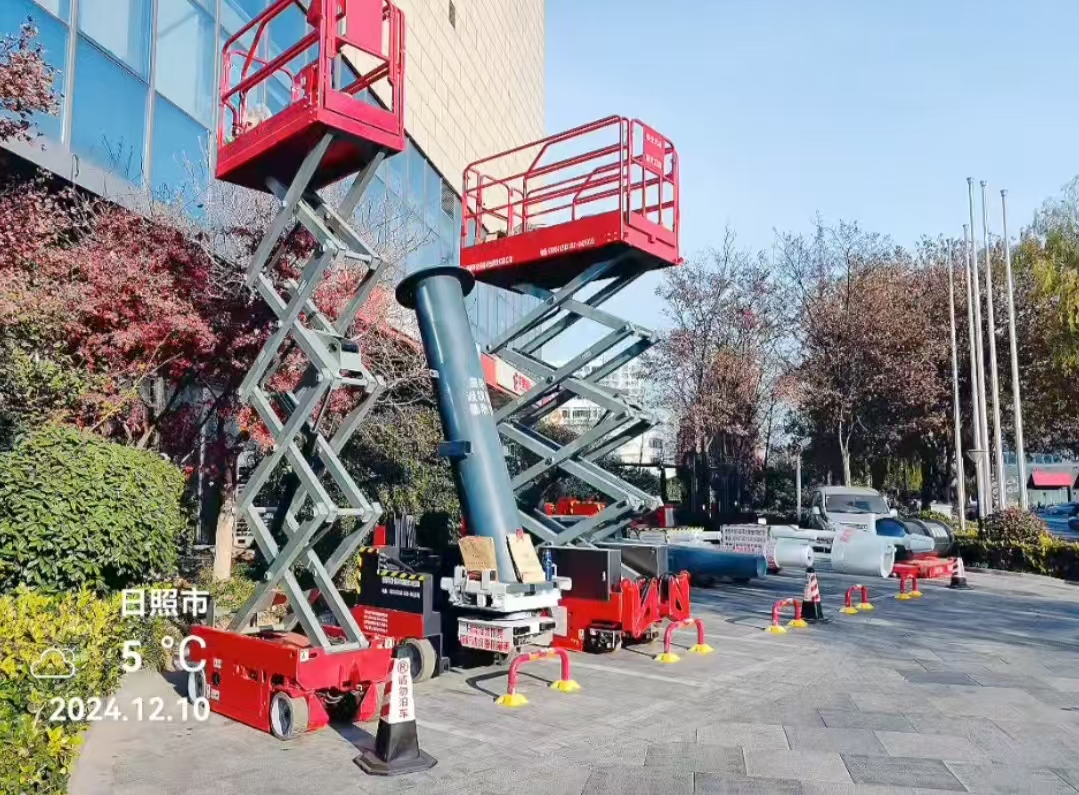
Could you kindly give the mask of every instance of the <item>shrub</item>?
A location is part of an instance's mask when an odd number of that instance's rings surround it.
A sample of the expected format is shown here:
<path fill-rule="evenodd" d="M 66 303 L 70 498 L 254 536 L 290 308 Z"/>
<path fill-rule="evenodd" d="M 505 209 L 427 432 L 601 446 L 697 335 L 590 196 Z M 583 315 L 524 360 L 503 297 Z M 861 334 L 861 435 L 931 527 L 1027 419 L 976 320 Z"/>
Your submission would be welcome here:
<path fill-rule="evenodd" d="M 972 533 L 957 536 L 959 551 L 966 564 L 1003 570 L 1035 573 L 1067 580 L 1079 580 L 1079 543 L 1061 540 L 1045 534 L 1033 542 L 1019 542 L 990 540 Z"/>
<path fill-rule="evenodd" d="M 155 664 L 152 652 L 160 647 L 160 637 L 169 627 L 164 619 L 121 618 L 120 597 L 100 598 L 87 591 L 54 596 L 22 587 L 0 598 L 0 707 L 0 746 L 6 750 L 0 757 L 0 793 L 63 793 L 88 722 L 49 722 L 55 707 L 48 702 L 55 697 L 107 700 L 116 690 L 122 674 L 121 644 L 127 640 L 141 640 L 145 654 L 143 665 L 148 668 Z M 70 661 L 76 673 L 70 678 L 43 679 L 31 677 L 31 667 L 40 661 L 44 652 L 52 648 L 70 650 Z M 47 673 L 59 673 L 60 660 L 54 654 L 46 663 Z"/>
<path fill-rule="evenodd" d="M 209 592 L 218 626 L 227 625 L 227 618 L 238 612 L 254 593 L 258 583 L 246 575 L 246 568 L 241 564 L 234 568 L 232 576 L 223 580 L 214 579 L 212 567 L 208 567 L 200 571 L 197 584 L 199 588 Z"/>
<path fill-rule="evenodd" d="M 49 426 L 25 438 L 11 452 L 0 454 L 0 592 L 24 584 L 53 591 L 84 588 L 96 590 L 116 589 L 170 575 L 175 571 L 178 546 L 186 524 L 181 507 L 183 476 L 179 469 L 154 453 L 114 444 L 91 434 L 62 426 Z"/>
<path fill-rule="evenodd" d="M 959 524 L 958 520 L 955 516 L 931 510 L 921 510 L 918 515 L 918 519 L 932 519 L 943 523 L 950 527 L 954 533 L 959 533 Z"/>
<path fill-rule="evenodd" d="M 1030 512 L 1017 508 L 1007 508 L 1002 511 L 992 514 L 985 519 L 981 529 L 981 537 L 988 541 L 1017 544 L 1035 544 L 1048 535 L 1048 528 L 1042 520 Z"/>

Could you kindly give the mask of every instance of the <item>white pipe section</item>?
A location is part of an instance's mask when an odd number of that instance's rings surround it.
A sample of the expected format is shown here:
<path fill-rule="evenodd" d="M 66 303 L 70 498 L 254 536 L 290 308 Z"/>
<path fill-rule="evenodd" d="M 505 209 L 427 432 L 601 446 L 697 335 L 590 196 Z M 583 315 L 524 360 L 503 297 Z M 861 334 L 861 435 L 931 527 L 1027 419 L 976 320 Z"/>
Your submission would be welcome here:
<path fill-rule="evenodd" d="M 811 530 L 798 528 L 791 526 L 784 526 L 774 525 L 769 527 L 770 536 L 775 539 L 797 539 L 805 541 L 811 541 L 830 540 L 834 535 L 834 531 Z"/>
<path fill-rule="evenodd" d="M 838 533 L 833 540 L 830 556 L 832 570 L 838 573 L 888 578 L 891 574 L 894 565 L 896 552 L 894 544 L 886 538 L 858 531 Z"/>
<path fill-rule="evenodd" d="M 797 539 L 780 538 L 774 541 L 773 559 L 777 568 L 797 568 L 806 569 L 814 566 L 814 552 L 810 542 Z"/>

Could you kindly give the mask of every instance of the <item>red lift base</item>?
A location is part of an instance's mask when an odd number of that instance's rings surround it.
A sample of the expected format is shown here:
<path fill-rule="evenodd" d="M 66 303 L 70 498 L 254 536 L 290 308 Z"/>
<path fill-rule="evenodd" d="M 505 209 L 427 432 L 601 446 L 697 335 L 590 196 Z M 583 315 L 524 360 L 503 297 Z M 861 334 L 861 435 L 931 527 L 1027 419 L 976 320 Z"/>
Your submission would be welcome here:
<path fill-rule="evenodd" d="M 378 686 L 389 678 L 392 650 L 383 641 L 366 649 L 335 653 L 329 653 L 311 645 L 306 637 L 295 633 L 275 632 L 247 635 L 201 626 L 192 629 L 192 634 L 205 640 L 205 649 L 194 643 L 189 646 L 188 658 L 191 663 L 205 662 L 202 671 L 191 675 L 190 695 L 207 697 L 211 711 L 286 740 L 322 728 L 330 722 L 330 711 L 343 703 L 356 704 L 350 718 L 354 721 L 370 720 L 377 714 Z M 327 634 L 332 634 L 333 627 L 326 627 Z"/>
<path fill-rule="evenodd" d="M 690 585 L 688 573 L 683 572 L 677 575 L 665 575 L 659 578 L 623 579 L 609 591 L 608 599 L 577 598 L 566 595 L 560 602 L 560 607 L 566 611 L 566 635 L 555 635 L 553 645 L 557 648 L 590 652 L 609 652 L 628 642 L 640 642 L 650 640 L 664 620 L 680 621 L 690 617 Z"/>
<path fill-rule="evenodd" d="M 904 577 L 915 576 L 920 580 L 950 577 L 952 572 L 953 560 L 934 557 L 916 558 L 894 564 L 893 574 L 898 577 Z"/>

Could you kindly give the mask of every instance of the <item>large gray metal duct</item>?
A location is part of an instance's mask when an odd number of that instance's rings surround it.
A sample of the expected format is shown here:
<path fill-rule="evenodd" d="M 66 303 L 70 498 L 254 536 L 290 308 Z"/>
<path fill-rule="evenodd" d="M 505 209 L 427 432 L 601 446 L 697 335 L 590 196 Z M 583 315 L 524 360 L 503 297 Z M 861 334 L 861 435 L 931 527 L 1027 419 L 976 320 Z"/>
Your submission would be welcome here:
<path fill-rule="evenodd" d="M 439 451 L 451 461 L 467 530 L 470 534 L 494 539 L 499 581 L 506 583 L 518 582 L 507 542 L 508 536 L 520 527 L 519 516 L 477 349 L 467 317 L 464 300 L 474 287 L 474 277 L 459 266 L 438 266 L 423 269 L 408 276 L 397 286 L 396 297 L 403 306 L 415 310 L 425 354 L 432 373 L 439 412 L 446 441 Z"/>

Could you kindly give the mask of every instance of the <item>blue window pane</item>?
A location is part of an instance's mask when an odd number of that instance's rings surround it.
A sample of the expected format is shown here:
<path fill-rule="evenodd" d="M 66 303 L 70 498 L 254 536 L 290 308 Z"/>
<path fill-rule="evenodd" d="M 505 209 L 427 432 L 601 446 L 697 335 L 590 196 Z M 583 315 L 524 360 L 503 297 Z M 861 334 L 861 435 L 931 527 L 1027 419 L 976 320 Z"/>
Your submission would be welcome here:
<path fill-rule="evenodd" d="M 275 114 L 281 111 L 291 103 L 291 86 L 287 81 L 285 76 L 280 73 L 276 73 L 267 79 L 264 84 L 266 88 L 266 103 L 271 113 Z"/>
<path fill-rule="evenodd" d="M 459 237 L 459 228 L 454 224 L 453 219 L 444 215 L 439 215 L 439 234 L 440 238 L 451 246 L 451 248 L 455 245 Z"/>
<path fill-rule="evenodd" d="M 0 34 L 16 34 L 29 16 L 33 19 L 33 23 L 38 29 L 37 42 L 42 46 L 45 61 L 59 71 L 53 83 L 58 99 L 63 86 L 62 72 L 66 71 L 67 27 L 29 0 L 4 0 L 0 5 Z M 62 128 L 62 119 L 59 112 L 54 116 L 43 114 L 33 114 L 32 121 L 39 133 L 54 140 L 59 140 Z"/>
<path fill-rule="evenodd" d="M 36 0 L 37 5 L 49 11 L 52 15 L 65 22 L 69 22 L 71 5 L 70 0 Z M 22 0 L 6 0 L 5 5 L 13 5 L 18 6 L 22 4 Z M 36 24 L 38 24 L 41 16 L 38 12 L 31 14 L 24 14 L 23 19 L 29 15 L 33 16 Z"/>
<path fill-rule="evenodd" d="M 405 195 L 409 205 L 418 210 L 423 207 L 426 162 L 423 156 L 410 140 L 408 140 L 405 153 L 407 161 L 407 186 Z"/>
<path fill-rule="evenodd" d="M 148 74 L 150 42 L 150 18 L 151 0 L 79 0 L 79 29 L 144 78 Z"/>
<path fill-rule="evenodd" d="M 220 22 L 226 34 L 223 38 L 222 42 L 250 20 L 264 7 L 264 3 L 258 2 L 248 2 L 244 0 L 223 0 L 221 4 Z"/>
<path fill-rule="evenodd" d="M 406 156 L 404 152 L 390 157 L 385 162 L 385 166 L 387 170 L 387 185 L 390 190 L 398 196 L 403 195 L 403 187 Z"/>
<path fill-rule="evenodd" d="M 441 210 L 442 189 L 443 181 L 441 177 L 427 161 L 425 161 L 425 220 L 432 225 L 436 225 L 442 215 Z"/>
<path fill-rule="evenodd" d="M 155 104 L 151 170 L 153 193 L 158 199 L 180 201 L 194 209 L 205 189 L 209 179 L 209 130 L 159 95 Z"/>
<path fill-rule="evenodd" d="M 388 232 L 387 214 L 387 196 L 385 183 L 376 175 L 365 192 L 363 199 L 356 213 L 358 230 L 362 236 L 371 236 L 376 247 L 385 246 Z"/>
<path fill-rule="evenodd" d="M 209 127 L 213 118 L 215 57 L 215 29 L 213 17 L 192 0 L 158 0 L 155 83 L 157 90 L 177 106 Z"/>
<path fill-rule="evenodd" d="M 71 147 L 75 153 L 111 170 L 133 183 L 141 185 L 143 181 L 143 156 L 147 86 L 81 36 L 77 45 L 75 83 L 73 95 L 73 123 Z"/>

